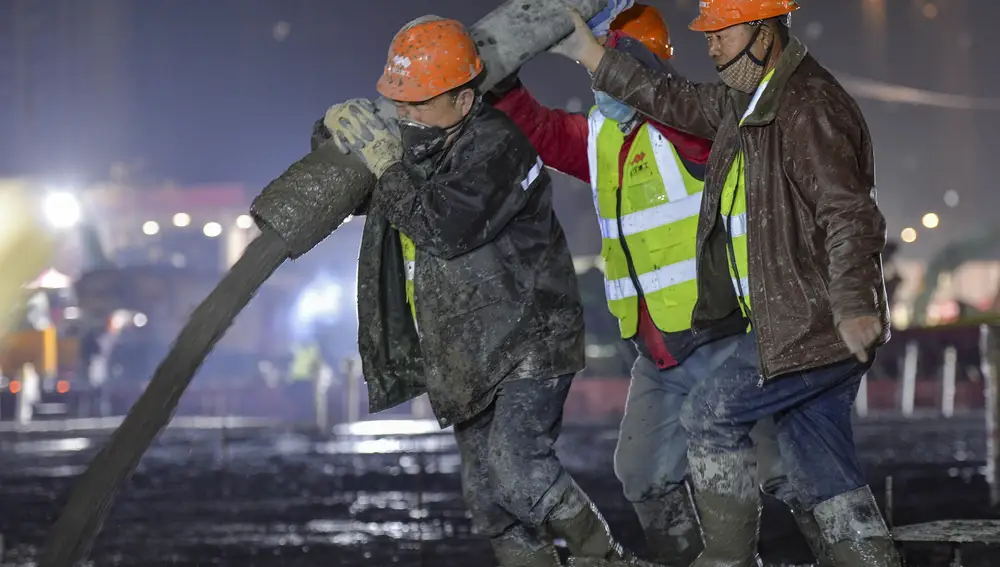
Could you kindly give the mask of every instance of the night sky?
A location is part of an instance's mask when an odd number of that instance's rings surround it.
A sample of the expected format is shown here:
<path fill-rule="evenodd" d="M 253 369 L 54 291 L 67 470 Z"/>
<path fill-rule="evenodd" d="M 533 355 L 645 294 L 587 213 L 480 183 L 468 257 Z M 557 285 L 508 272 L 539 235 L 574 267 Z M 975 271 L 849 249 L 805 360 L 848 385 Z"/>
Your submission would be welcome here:
<path fill-rule="evenodd" d="M 391 37 L 406 21 L 429 12 L 471 23 L 494 7 L 494 3 L 457 0 L 75 0 L 4 0 L 0 5 L 0 93 L 4 134 L 0 143 L 0 174 L 27 174 L 55 181 L 81 184 L 106 179 L 113 163 L 127 164 L 134 184 L 151 187 L 169 180 L 182 185 L 233 181 L 247 184 L 249 196 L 307 151 L 310 127 L 329 105 L 353 97 L 372 97 Z M 1000 3 L 989 0 L 924 0 L 804 0 L 791 26 L 819 60 L 841 77 L 856 77 L 944 93 L 1000 98 L 996 56 L 1000 49 L 994 23 L 1000 20 Z M 904 247 L 905 254 L 927 255 L 951 239 L 996 226 L 992 174 L 999 144 L 1000 110 L 949 109 L 860 100 L 876 144 L 880 202 L 889 220 L 891 239 L 906 225 L 919 228 L 918 242 Z M 592 102 L 586 72 L 568 60 L 547 54 L 526 65 L 521 78 L 544 103 L 565 108 L 574 97 L 587 108 Z M 673 28 L 677 69 L 695 79 L 714 80 L 703 37 L 685 28 L 697 11 L 697 0 L 655 1 Z M 598 240 L 588 189 L 565 180 L 557 185 L 560 214 L 577 252 L 595 253 Z M 941 214 L 941 227 L 929 232 L 920 226 L 920 217 L 929 210 Z M 942 197 L 951 188 L 959 193 L 958 207 L 946 207 Z"/>

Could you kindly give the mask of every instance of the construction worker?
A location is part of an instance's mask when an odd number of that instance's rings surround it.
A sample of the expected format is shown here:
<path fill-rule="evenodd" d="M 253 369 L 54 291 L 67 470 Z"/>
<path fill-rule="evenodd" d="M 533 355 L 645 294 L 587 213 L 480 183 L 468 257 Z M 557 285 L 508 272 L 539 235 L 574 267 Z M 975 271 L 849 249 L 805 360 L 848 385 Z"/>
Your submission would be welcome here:
<path fill-rule="evenodd" d="M 600 91 L 595 92 L 595 104 L 588 116 L 547 109 L 537 102 L 514 75 L 494 89 L 495 107 L 507 113 L 530 138 L 546 165 L 591 184 L 603 241 L 608 306 L 619 321 L 622 339 L 632 340 L 639 354 L 634 364 L 628 399 L 615 455 L 615 471 L 643 527 L 651 558 L 661 563 L 688 566 L 702 549 L 699 525 L 685 482 L 687 471 L 687 436 L 679 421 L 682 406 L 692 388 L 703 377 L 718 371 L 715 367 L 726 356 L 716 339 L 743 333 L 747 324 L 738 311 L 699 334 L 691 332 L 691 313 L 697 299 L 694 265 L 698 214 L 711 142 L 654 122 Z M 668 27 L 654 6 L 611 2 L 610 9 L 587 22 L 604 47 L 630 54 L 644 66 L 669 72 L 673 50 Z M 791 501 L 787 479 L 781 467 L 773 420 L 768 420 L 755 431 L 762 486 L 773 495 Z M 803 531 L 823 565 L 828 565 L 813 515 L 795 511 Z"/>
<path fill-rule="evenodd" d="M 698 297 L 692 319 L 696 333 L 739 311 L 752 320 L 749 332 L 729 339 L 732 355 L 721 372 L 707 376 L 690 392 L 680 417 L 689 434 L 689 461 L 707 547 L 694 566 L 755 566 L 760 499 L 753 482 L 750 431 L 756 421 L 775 415 L 781 452 L 801 508 L 812 511 L 837 564 L 843 567 L 900 565 L 900 560 L 867 483 L 853 443 L 850 412 L 860 383 L 878 346 L 889 338 L 889 324 L 880 256 L 885 244 L 885 221 L 876 204 L 872 143 L 863 117 L 854 100 L 789 32 L 790 14 L 799 8 L 795 0 L 703 0 L 691 29 L 704 33 L 722 83 L 699 84 L 645 65 L 625 53 L 603 48 L 577 13 L 572 14 L 576 27 L 562 51 L 593 72 L 593 87 L 670 126 L 713 140 L 699 222 L 697 251 Z"/>
<path fill-rule="evenodd" d="M 505 115 L 483 103 L 479 91 L 484 68 L 473 41 L 461 23 L 428 15 L 407 24 L 395 37 L 377 90 L 396 105 L 400 138 L 393 136 L 394 124 L 378 116 L 371 102 L 356 100 L 332 107 L 314 131 L 314 139 L 330 138 L 362 159 L 379 181 L 369 201 L 359 263 L 359 344 L 372 412 L 387 409 L 427 392 L 440 426 L 453 426 L 462 459 L 463 491 L 477 530 L 490 538 L 499 563 L 505 567 L 556 567 L 560 562 L 548 535 L 566 540 L 574 566 L 640 565 L 613 540 L 602 517 L 559 462 L 553 447 L 560 430 L 563 407 L 574 374 L 584 367 L 584 328 L 575 271 L 562 228 L 552 211 L 551 180 L 530 142 Z"/>

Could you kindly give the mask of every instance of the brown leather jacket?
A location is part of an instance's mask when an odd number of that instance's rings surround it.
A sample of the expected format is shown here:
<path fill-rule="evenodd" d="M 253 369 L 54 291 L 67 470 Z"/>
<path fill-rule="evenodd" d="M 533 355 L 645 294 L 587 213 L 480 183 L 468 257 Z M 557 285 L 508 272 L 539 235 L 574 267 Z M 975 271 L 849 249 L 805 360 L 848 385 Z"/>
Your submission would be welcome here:
<path fill-rule="evenodd" d="M 886 239 L 886 223 L 876 204 L 872 143 L 863 117 L 854 100 L 794 37 L 781 55 L 765 93 L 741 128 L 737 124 L 749 105 L 750 96 L 718 84 L 701 84 L 646 68 L 623 53 L 608 50 L 595 74 L 593 88 L 605 92 L 670 127 L 714 140 L 707 173 L 699 225 L 697 257 L 699 299 L 693 314 L 693 327 L 700 330 L 740 309 L 727 266 L 726 243 L 728 238 L 720 221 L 719 204 L 727 173 L 741 146 L 745 149 L 746 161 L 750 303 L 758 345 L 761 375 L 765 379 L 841 361 L 852 356 L 835 328 L 840 321 L 863 315 L 879 315 L 884 325 L 879 345 L 889 339 L 889 319 L 880 258 Z"/>

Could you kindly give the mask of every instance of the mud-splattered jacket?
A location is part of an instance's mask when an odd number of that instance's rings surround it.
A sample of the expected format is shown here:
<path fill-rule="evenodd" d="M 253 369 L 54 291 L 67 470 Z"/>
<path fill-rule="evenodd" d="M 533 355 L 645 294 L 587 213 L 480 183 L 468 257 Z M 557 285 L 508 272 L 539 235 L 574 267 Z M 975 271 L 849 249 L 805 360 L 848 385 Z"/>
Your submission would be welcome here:
<path fill-rule="evenodd" d="M 359 258 L 358 283 L 359 344 L 372 412 L 385 410 L 426 392 L 441 426 L 467 421 L 490 405 L 497 386 L 506 378 L 544 379 L 580 371 L 584 365 L 584 331 L 582 310 L 573 263 L 562 228 L 553 211 L 550 177 L 529 141 L 505 115 L 489 107 L 482 107 L 464 128 L 426 179 L 417 168 L 402 162 L 391 166 L 383 175 L 369 202 Z M 415 275 L 416 327 L 406 302 L 404 265 L 398 233 L 396 227 L 416 243 Z"/>
<path fill-rule="evenodd" d="M 882 343 L 889 338 L 889 321 L 880 256 L 885 243 L 886 223 L 876 204 L 872 142 L 859 106 L 794 37 L 781 55 L 769 86 L 741 128 L 737 123 L 749 105 L 751 97 L 720 84 L 699 84 L 647 68 L 622 53 L 608 50 L 594 76 L 594 86 L 659 121 L 690 134 L 713 139 L 699 225 L 697 260 L 699 299 L 692 316 L 696 331 L 740 309 L 727 266 L 727 237 L 719 218 L 721 192 L 731 164 L 740 150 L 745 151 L 748 225 L 749 291 L 763 377 L 771 378 L 848 359 L 851 355 L 835 328 L 842 319 L 874 314 L 883 321 Z"/>

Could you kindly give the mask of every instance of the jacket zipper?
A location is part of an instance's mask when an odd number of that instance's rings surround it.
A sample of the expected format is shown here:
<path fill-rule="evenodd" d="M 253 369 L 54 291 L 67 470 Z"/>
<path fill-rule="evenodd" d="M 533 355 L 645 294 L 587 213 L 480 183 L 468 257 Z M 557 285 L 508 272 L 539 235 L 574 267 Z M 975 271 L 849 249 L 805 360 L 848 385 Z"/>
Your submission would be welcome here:
<path fill-rule="evenodd" d="M 766 369 L 761 352 L 761 339 L 758 327 L 753 319 L 752 314 L 748 311 L 751 321 L 751 326 L 755 332 L 755 340 L 757 348 L 757 354 L 759 375 L 758 387 L 762 388 L 766 380 Z M 744 183 L 744 190 L 746 205 L 747 221 L 746 226 L 747 249 L 748 283 L 749 279 L 750 258 L 752 249 L 751 242 L 750 217 L 751 201 L 748 181 Z M 752 179 L 749 163 L 753 160 L 747 159 L 746 146 L 741 125 L 737 121 L 737 132 L 740 145 L 739 149 L 743 157 L 743 177 L 747 180 Z M 750 302 L 754 303 L 751 288 L 745 291 L 750 297 Z M 727 230 L 727 237 L 732 249 L 732 234 Z M 739 274 L 735 267 L 735 256 L 732 261 L 738 282 Z M 737 175 L 737 186 L 739 186 L 740 175 Z M 741 299 L 741 303 L 746 308 L 745 302 Z"/>

